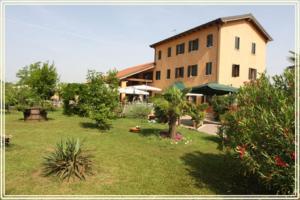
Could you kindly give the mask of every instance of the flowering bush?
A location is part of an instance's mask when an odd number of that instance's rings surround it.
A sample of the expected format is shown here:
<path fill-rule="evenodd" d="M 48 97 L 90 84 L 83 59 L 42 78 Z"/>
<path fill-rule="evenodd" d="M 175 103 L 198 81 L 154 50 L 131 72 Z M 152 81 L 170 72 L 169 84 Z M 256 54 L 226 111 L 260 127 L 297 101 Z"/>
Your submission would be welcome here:
<path fill-rule="evenodd" d="M 264 73 L 258 80 L 247 83 L 240 89 L 237 95 L 237 108 L 229 110 L 221 119 L 222 124 L 219 134 L 222 139 L 222 143 L 229 152 L 233 152 L 241 160 L 242 168 L 245 174 L 250 174 L 258 176 L 260 181 L 265 185 L 267 189 L 273 193 L 282 194 L 293 194 L 295 183 L 295 150 L 294 95 L 294 70 L 286 70 L 283 75 L 274 77 L 272 82 Z"/>

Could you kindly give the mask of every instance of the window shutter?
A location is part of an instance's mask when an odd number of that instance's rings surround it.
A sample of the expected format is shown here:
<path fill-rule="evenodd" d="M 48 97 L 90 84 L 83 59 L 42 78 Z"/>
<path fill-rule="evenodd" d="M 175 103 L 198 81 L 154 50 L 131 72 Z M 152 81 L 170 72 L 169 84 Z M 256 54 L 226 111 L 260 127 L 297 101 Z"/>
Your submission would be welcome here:
<path fill-rule="evenodd" d="M 235 77 L 235 75 L 234 71 L 235 65 L 232 65 L 232 77 Z"/>
<path fill-rule="evenodd" d="M 188 66 L 188 77 L 192 76 L 191 75 L 191 66 Z"/>

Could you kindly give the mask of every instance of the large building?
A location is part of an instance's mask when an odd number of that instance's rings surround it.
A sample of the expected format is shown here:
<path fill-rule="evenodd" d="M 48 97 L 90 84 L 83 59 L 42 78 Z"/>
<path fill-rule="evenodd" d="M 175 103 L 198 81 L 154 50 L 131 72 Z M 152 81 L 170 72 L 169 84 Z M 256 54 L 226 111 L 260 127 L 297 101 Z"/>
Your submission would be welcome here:
<path fill-rule="evenodd" d="M 154 62 L 136 66 L 121 71 L 117 74 L 121 81 L 121 87 L 140 84 L 145 84 L 164 89 L 176 83 L 181 83 L 186 87 L 198 87 L 210 83 L 235 87 L 240 87 L 244 82 L 252 79 L 256 79 L 259 74 L 265 71 L 266 65 L 266 46 L 269 41 L 273 41 L 271 37 L 255 18 L 252 14 L 227 17 L 219 18 L 150 45 L 155 51 Z"/>

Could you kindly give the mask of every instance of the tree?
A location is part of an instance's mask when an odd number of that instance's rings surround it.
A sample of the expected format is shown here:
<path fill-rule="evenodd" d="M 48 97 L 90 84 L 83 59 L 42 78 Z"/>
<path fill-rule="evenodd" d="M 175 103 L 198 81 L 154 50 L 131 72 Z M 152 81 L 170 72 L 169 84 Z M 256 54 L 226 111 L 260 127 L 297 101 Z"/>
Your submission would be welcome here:
<path fill-rule="evenodd" d="M 48 101 L 53 94 L 54 94 L 58 80 L 58 75 L 56 71 L 56 69 L 53 63 L 51 65 L 47 62 L 41 63 L 43 62 L 37 62 L 35 63 L 34 63 L 24 67 L 17 72 L 17 77 L 20 79 L 18 83 L 20 85 L 26 85 L 33 89 L 33 91 L 41 97 L 41 99 L 47 100 L 48 98 Z"/>
<path fill-rule="evenodd" d="M 237 97 L 237 107 L 224 114 L 220 131 L 220 135 L 223 141 L 223 145 L 240 159 L 242 166 L 241 168 L 245 174 L 258 176 L 261 182 L 265 184 L 269 191 L 280 194 L 294 194 L 295 179 L 295 87 L 295 77 L 294 70 L 287 69 L 282 75 L 273 77 L 272 81 L 264 74 L 257 80 L 247 83 L 238 90 Z"/>
<path fill-rule="evenodd" d="M 118 96 L 119 98 L 118 89 L 118 82 L 116 76 L 116 71 L 110 71 L 106 74 L 101 73 L 93 70 L 88 70 L 87 81 L 86 95 L 83 97 L 84 103 L 83 107 L 87 110 L 88 116 L 92 119 L 96 121 L 97 126 L 101 129 L 108 129 L 110 126 L 110 120 L 115 117 L 115 110 L 118 106 L 119 101 Z"/>
<path fill-rule="evenodd" d="M 167 117 L 168 121 L 169 129 L 168 133 L 172 139 L 175 139 L 176 135 L 176 122 L 179 117 L 183 115 L 183 114 L 186 110 L 188 106 L 188 102 L 186 99 L 186 95 L 189 91 L 187 89 L 181 90 L 175 87 L 169 87 L 161 96 L 154 98 L 154 105 L 159 108 L 160 111 L 164 112 Z"/>

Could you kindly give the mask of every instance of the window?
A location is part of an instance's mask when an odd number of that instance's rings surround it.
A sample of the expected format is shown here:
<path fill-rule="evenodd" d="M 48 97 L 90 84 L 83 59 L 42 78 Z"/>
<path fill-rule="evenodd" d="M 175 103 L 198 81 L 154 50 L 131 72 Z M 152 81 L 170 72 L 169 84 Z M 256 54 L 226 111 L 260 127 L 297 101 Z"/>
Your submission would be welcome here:
<path fill-rule="evenodd" d="M 197 75 L 198 66 L 196 65 L 192 65 L 188 66 L 188 77 L 198 76 Z"/>
<path fill-rule="evenodd" d="M 251 53 L 254 54 L 256 53 L 256 43 L 252 43 Z"/>
<path fill-rule="evenodd" d="M 208 62 L 207 64 L 206 62 L 206 68 L 205 75 L 211 75 L 212 73 L 212 62 Z"/>
<path fill-rule="evenodd" d="M 158 60 L 160 60 L 162 55 L 162 53 L 160 49 L 158 52 Z"/>
<path fill-rule="evenodd" d="M 211 34 L 207 35 L 207 45 L 205 46 L 209 47 L 213 46 L 213 36 L 214 35 Z"/>
<path fill-rule="evenodd" d="M 176 70 L 175 73 L 175 78 L 183 78 L 184 76 L 184 67 L 179 67 L 174 70 Z"/>
<path fill-rule="evenodd" d="M 239 50 L 240 48 L 240 38 L 239 37 L 235 37 L 235 49 Z"/>
<path fill-rule="evenodd" d="M 197 39 L 189 41 L 189 52 L 198 50 L 198 48 L 199 44 L 198 46 L 199 41 L 200 40 Z"/>
<path fill-rule="evenodd" d="M 168 57 L 171 57 L 171 54 L 172 50 L 170 46 L 168 49 Z"/>
<path fill-rule="evenodd" d="M 161 72 L 160 71 L 156 71 L 156 80 L 160 80 L 161 78 Z"/>
<path fill-rule="evenodd" d="M 249 80 L 255 80 L 256 79 L 257 71 L 257 70 L 253 68 L 249 68 L 249 76 L 248 74 Z"/>
<path fill-rule="evenodd" d="M 233 64 L 232 67 L 232 77 L 239 77 L 239 71 L 240 65 Z"/>
<path fill-rule="evenodd" d="M 183 43 L 176 46 L 176 55 L 181 54 L 185 53 L 184 52 L 185 46 L 185 44 Z"/>
<path fill-rule="evenodd" d="M 167 79 L 170 79 L 171 74 L 171 70 L 169 69 L 167 69 Z"/>

